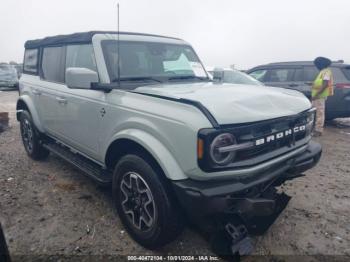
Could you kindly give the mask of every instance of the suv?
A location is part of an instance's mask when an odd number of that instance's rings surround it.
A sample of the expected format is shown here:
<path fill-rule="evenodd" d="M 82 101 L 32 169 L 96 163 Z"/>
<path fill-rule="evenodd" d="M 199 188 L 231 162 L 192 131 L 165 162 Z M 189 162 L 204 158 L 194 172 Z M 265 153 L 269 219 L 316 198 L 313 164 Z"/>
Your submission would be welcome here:
<path fill-rule="evenodd" d="M 195 52 L 188 43 L 180 39 L 139 33 L 85 32 L 25 42 L 24 71 L 20 81 L 20 94 L 17 104 L 17 113 L 24 147 L 29 156 L 36 160 L 42 159 L 53 153 L 73 164 L 99 183 L 112 186 L 114 202 L 120 218 L 130 235 L 142 245 L 148 248 L 156 248 L 174 239 L 183 228 L 183 217 L 188 217 L 210 232 L 219 225 L 227 229 L 232 237 L 234 232 L 242 236 L 256 229 L 254 218 L 276 216 L 278 196 L 275 187 L 287 180 L 294 178 L 317 163 L 321 154 L 321 145 L 310 140 L 314 122 L 314 111 L 308 99 L 296 91 L 262 86 L 252 86 L 248 89 L 243 85 L 217 84 L 212 82 Z M 241 238 L 234 238 L 236 243 Z"/>
<path fill-rule="evenodd" d="M 248 74 L 267 85 L 297 90 L 301 92 L 311 100 L 311 86 L 319 71 L 314 65 L 312 61 L 306 61 L 304 62 L 285 62 L 268 64 L 255 67 L 247 71 Z M 340 117 L 350 117 L 350 65 L 344 64 L 342 61 L 332 62 L 331 68 L 334 78 L 334 95 L 326 100 L 326 119 L 331 120 Z"/>

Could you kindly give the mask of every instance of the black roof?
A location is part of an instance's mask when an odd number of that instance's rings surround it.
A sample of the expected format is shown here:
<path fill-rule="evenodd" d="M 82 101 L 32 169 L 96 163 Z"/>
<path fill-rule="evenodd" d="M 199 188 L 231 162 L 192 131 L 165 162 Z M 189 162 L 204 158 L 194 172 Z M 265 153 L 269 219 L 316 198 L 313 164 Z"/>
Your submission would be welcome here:
<path fill-rule="evenodd" d="M 257 66 L 254 67 L 246 71 L 251 71 L 252 69 L 261 68 L 278 68 L 282 66 L 290 67 L 297 66 L 314 66 L 313 61 L 291 61 L 287 62 L 277 62 L 265 64 Z M 331 66 L 336 67 L 348 67 L 349 65 L 350 64 L 346 64 L 341 60 L 337 61 L 332 61 L 332 62 Z"/>
<path fill-rule="evenodd" d="M 299 65 L 303 66 L 308 65 L 314 65 L 313 61 L 291 61 L 289 62 L 277 62 L 267 64 L 269 65 Z M 336 61 L 332 61 L 332 64 L 343 64 L 344 62 L 343 60 L 340 60 Z"/>
<path fill-rule="evenodd" d="M 40 47 L 45 46 L 49 46 L 65 44 L 82 43 L 89 43 L 92 41 L 92 37 L 96 34 L 116 34 L 119 32 L 114 31 L 91 31 L 87 32 L 82 32 L 65 35 L 60 35 L 47 37 L 42 39 L 30 40 L 26 41 L 25 44 L 25 48 L 27 49 L 31 49 Z M 132 35 L 151 36 L 167 38 L 180 40 L 180 39 L 172 37 L 161 36 L 159 35 L 139 33 L 127 32 L 120 32 L 118 33 L 122 35 Z"/>

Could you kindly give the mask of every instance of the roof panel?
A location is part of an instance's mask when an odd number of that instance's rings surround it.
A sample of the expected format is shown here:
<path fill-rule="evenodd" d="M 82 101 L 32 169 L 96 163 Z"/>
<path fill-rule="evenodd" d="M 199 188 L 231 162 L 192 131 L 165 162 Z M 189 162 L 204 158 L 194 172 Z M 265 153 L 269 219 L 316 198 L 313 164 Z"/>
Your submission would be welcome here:
<path fill-rule="evenodd" d="M 115 31 L 90 31 L 88 32 L 83 32 L 70 34 L 66 35 L 62 35 L 52 36 L 41 39 L 33 40 L 29 40 L 25 42 L 25 48 L 27 49 L 31 49 L 38 48 L 44 46 L 50 46 L 66 44 L 81 43 L 89 43 L 92 41 L 92 37 L 96 34 L 117 34 L 117 32 Z M 181 40 L 177 38 L 176 38 L 157 35 L 149 34 L 138 33 L 126 32 L 119 32 L 119 34 L 124 35 L 131 35 L 150 36 L 166 38 L 174 39 Z"/>

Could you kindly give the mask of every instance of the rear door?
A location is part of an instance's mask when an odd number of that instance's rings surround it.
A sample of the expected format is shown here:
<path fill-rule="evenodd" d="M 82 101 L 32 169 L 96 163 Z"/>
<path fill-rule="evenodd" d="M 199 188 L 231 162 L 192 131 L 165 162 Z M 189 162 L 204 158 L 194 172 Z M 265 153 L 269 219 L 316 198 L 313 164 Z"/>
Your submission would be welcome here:
<path fill-rule="evenodd" d="M 295 73 L 293 79 L 294 85 L 295 83 L 295 88 L 301 92 L 310 99 L 311 99 L 311 90 L 312 84 L 316 77 L 319 72 L 319 70 L 314 66 L 309 65 L 311 66 L 302 66 L 298 68 L 296 68 Z"/>
<path fill-rule="evenodd" d="M 334 83 L 334 95 L 327 98 L 326 105 L 326 118 L 331 119 L 339 117 L 350 117 L 350 67 L 342 66 L 332 66 L 331 69 L 333 73 Z"/>
<path fill-rule="evenodd" d="M 64 46 L 56 46 L 54 47 L 44 47 L 42 50 L 42 54 L 40 70 L 40 85 L 37 86 L 36 91 L 40 94 L 38 103 L 40 119 L 45 130 L 51 135 L 62 139 L 62 137 L 58 129 L 58 124 L 64 116 L 61 109 L 63 105 L 63 101 L 60 101 L 61 94 L 60 94 L 59 90 L 64 87 L 64 70 L 65 48 Z"/>

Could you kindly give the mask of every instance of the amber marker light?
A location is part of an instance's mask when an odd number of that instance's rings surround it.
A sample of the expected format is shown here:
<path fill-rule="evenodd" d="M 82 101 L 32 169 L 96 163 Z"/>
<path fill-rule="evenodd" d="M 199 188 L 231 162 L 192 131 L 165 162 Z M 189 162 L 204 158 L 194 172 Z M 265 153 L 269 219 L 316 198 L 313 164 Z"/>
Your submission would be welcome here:
<path fill-rule="evenodd" d="M 204 150 L 204 143 L 202 139 L 198 138 L 197 147 L 197 153 L 198 159 L 202 159 L 203 158 Z"/>

